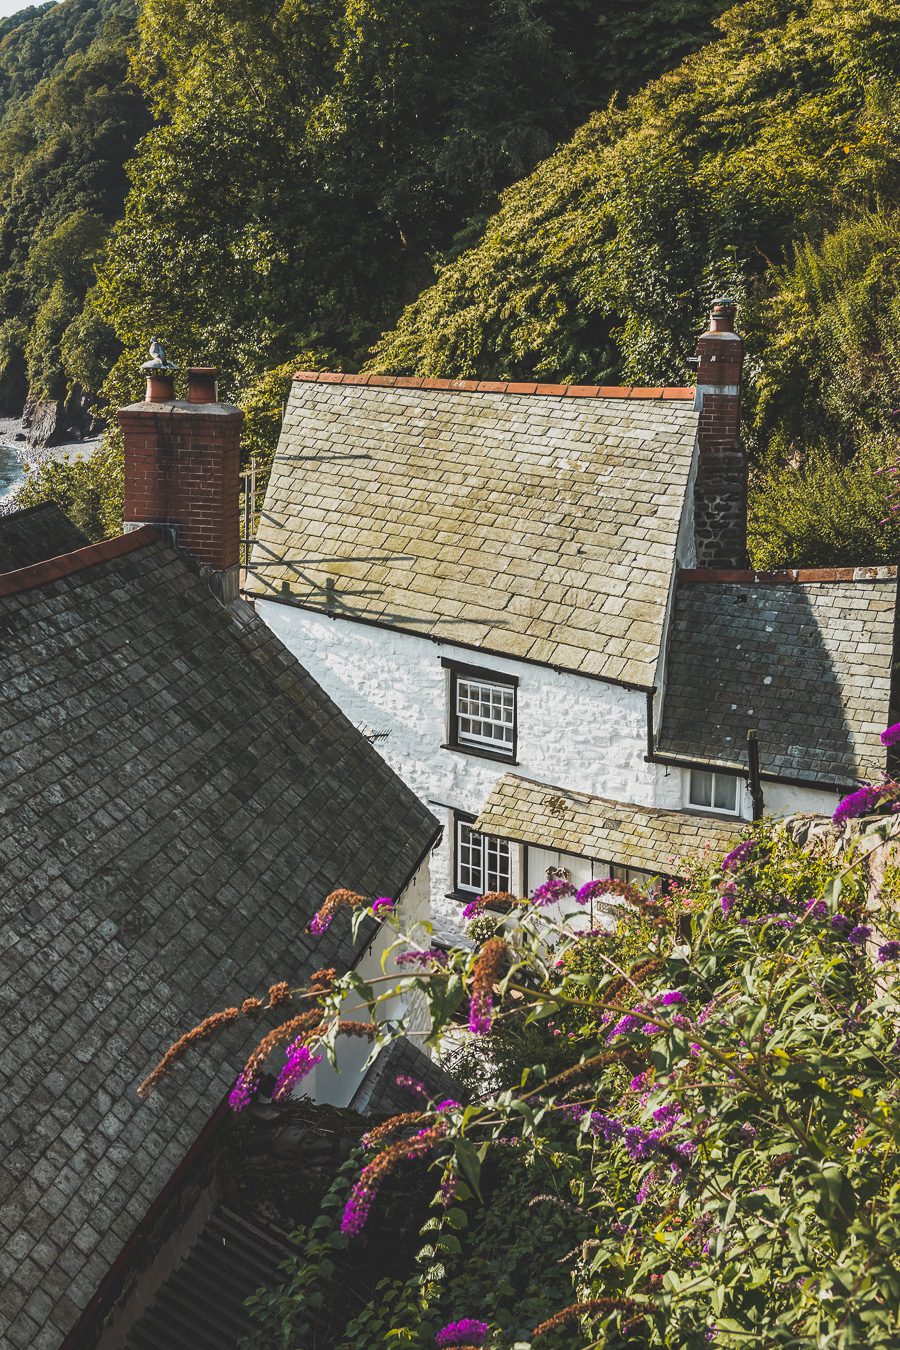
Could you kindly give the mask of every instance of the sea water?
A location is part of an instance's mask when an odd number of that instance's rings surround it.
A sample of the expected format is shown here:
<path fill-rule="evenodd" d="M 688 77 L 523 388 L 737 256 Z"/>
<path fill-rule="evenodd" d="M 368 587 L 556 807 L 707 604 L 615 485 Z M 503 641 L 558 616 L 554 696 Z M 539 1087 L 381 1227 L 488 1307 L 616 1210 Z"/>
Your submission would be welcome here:
<path fill-rule="evenodd" d="M 14 489 L 20 485 L 23 478 L 23 467 L 17 451 L 7 446 L 0 444 L 0 503 L 7 499 Z"/>

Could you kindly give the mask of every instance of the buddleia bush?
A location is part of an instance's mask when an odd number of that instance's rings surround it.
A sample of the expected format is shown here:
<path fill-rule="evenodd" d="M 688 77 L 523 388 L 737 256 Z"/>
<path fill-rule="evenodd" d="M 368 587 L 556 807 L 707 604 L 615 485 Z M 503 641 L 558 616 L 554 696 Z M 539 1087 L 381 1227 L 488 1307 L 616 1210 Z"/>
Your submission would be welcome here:
<path fill-rule="evenodd" d="M 900 1337 L 900 1080 L 900 922 L 894 906 L 896 863 L 879 869 L 881 850 L 893 853 L 900 784 L 888 781 L 856 791 L 838 808 L 832 833 L 821 831 L 802 849 L 782 826 L 757 822 L 722 861 L 694 860 L 665 896 L 613 881 L 547 882 L 528 899 L 505 898 L 504 928 L 473 953 L 408 946 L 396 905 L 343 891 L 332 893 L 309 926 L 324 932 L 342 907 L 396 928 L 402 971 L 366 984 L 357 973 L 320 972 L 306 991 L 274 986 L 288 1020 L 268 1036 L 242 1071 L 232 1101 L 241 1110 L 253 1099 L 267 1054 L 290 1041 L 273 1096 L 287 1095 L 341 1034 L 368 1035 L 374 1049 L 403 1031 L 402 1020 L 378 1023 L 379 1004 L 399 991 L 416 989 L 430 1004 L 433 1045 L 459 1042 L 461 1017 L 487 1058 L 508 1022 L 519 1019 L 535 1032 L 516 1074 L 466 1100 L 433 1100 L 424 1084 L 405 1078 L 410 1110 L 371 1129 L 356 1165 L 343 1174 L 314 1229 L 302 1236 L 295 1271 L 281 1289 L 255 1299 L 264 1345 L 318 1345 L 302 1328 L 344 1287 L 343 1254 L 361 1252 L 398 1175 L 408 1173 L 434 1201 L 417 1264 L 401 1264 L 386 1283 L 359 1296 L 324 1344 L 355 1350 L 396 1342 L 420 1350 L 473 1344 L 499 1350 L 583 1346 L 896 1346 Z M 148 1084 L 215 1028 L 213 1018 L 177 1043 Z M 586 913 L 617 904 L 616 931 L 600 931 Z M 369 1021 L 341 1022 L 348 999 Z M 886 908 L 872 880 L 884 875 Z"/>

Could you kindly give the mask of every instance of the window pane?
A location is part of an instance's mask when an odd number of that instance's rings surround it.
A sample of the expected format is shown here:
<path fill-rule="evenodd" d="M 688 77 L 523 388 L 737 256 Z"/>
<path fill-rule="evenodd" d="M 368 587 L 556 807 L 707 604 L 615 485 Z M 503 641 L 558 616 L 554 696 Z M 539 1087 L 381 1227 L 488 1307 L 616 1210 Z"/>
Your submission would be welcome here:
<path fill-rule="evenodd" d="M 511 883 L 510 850 L 508 841 L 491 837 L 483 837 L 485 864 L 485 890 L 489 892 L 496 891 L 509 891 Z"/>
<path fill-rule="evenodd" d="M 515 700 L 515 689 L 510 686 L 493 684 L 466 678 L 458 678 L 456 684 L 456 729 L 458 742 L 487 747 L 501 752 L 512 749 Z"/>
<path fill-rule="evenodd" d="M 713 806 L 718 809 L 732 811 L 736 810 L 737 794 L 737 779 L 716 774 L 714 780 Z"/>
<path fill-rule="evenodd" d="M 483 863 L 482 836 L 473 831 L 469 825 L 460 821 L 457 828 L 457 885 L 460 889 L 473 891 L 479 895 L 486 889 L 483 884 Z"/>
<path fill-rule="evenodd" d="M 712 788 L 713 776 L 710 772 L 695 770 L 691 770 L 689 799 L 691 804 L 708 807 L 712 805 Z"/>

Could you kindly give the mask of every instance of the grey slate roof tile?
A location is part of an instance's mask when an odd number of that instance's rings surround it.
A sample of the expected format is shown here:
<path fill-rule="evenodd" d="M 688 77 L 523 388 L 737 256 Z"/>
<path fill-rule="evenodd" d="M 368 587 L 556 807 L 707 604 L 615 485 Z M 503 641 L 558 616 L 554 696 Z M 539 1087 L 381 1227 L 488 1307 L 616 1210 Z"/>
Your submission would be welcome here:
<path fill-rule="evenodd" d="M 714 856 L 724 855 L 739 836 L 741 821 L 728 822 L 699 814 L 651 808 L 592 796 L 507 773 L 496 781 L 475 824 L 477 831 L 540 847 L 662 875 L 680 875 L 680 860 L 712 850 Z"/>
<path fill-rule="evenodd" d="M 654 682 L 674 561 L 676 539 L 694 451 L 697 417 L 689 401 L 559 396 L 329 383 L 295 380 L 262 514 L 247 587 L 249 592 L 429 636 L 646 687 Z"/>
<path fill-rule="evenodd" d="M 0 573 L 21 569 L 80 548 L 90 543 L 87 538 L 55 504 L 47 503 L 0 516 Z"/>
<path fill-rule="evenodd" d="M 893 654 L 896 577 L 816 582 L 716 582 L 678 581 L 668 654 L 666 688 L 658 751 L 727 766 L 746 767 L 746 731 L 757 728 L 762 771 L 802 781 L 849 785 L 882 772 L 887 759 L 878 737 L 888 722 Z M 855 616 L 849 624 L 841 617 L 849 610 Z"/>
<path fill-rule="evenodd" d="M 313 967 L 350 960 L 349 924 L 339 918 L 315 945 L 304 930 L 327 890 L 344 884 L 368 893 L 397 893 L 426 850 L 438 827 L 432 816 L 245 604 L 225 611 L 181 559 L 157 542 L 30 590 L 0 597 L 0 680 L 10 695 L 0 702 L 0 1065 L 0 1270 L 11 1270 L 0 1309 L 0 1344 L 58 1346 L 96 1289 L 97 1283 L 227 1090 L 240 1055 L 256 1037 L 233 1030 L 173 1075 L 156 1100 L 140 1105 L 133 1090 L 172 1039 L 209 1012 L 266 988 L 273 977 L 301 980 Z"/>

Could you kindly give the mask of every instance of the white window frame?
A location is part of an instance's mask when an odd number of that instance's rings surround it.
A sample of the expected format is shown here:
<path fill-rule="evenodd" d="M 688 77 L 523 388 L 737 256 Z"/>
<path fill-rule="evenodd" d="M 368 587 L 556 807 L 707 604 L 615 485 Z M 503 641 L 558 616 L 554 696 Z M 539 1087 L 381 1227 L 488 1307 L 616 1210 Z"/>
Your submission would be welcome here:
<path fill-rule="evenodd" d="M 498 672 L 463 665 L 446 659 L 443 663 L 449 671 L 448 694 L 448 740 L 445 748 L 504 761 L 515 764 L 517 751 L 518 678 Z"/>
<path fill-rule="evenodd" d="M 454 837 L 454 887 L 457 892 L 475 896 L 496 891 L 510 891 L 512 886 L 513 856 L 511 841 L 500 837 L 481 834 L 473 829 L 474 820 L 456 814 Z M 475 885 L 469 880 L 463 880 L 464 870 L 470 873 L 476 871 L 471 862 L 476 853 L 479 859 L 478 868 L 479 884 Z M 505 875 L 500 873 L 505 858 Z"/>
<path fill-rule="evenodd" d="M 735 817 L 740 816 L 742 801 L 742 781 L 737 774 L 716 771 L 698 766 L 687 770 L 686 797 L 686 805 L 692 809 Z M 723 782 L 727 781 L 734 785 L 734 807 L 725 807 L 715 805 L 717 779 Z M 708 774 L 710 778 L 710 800 L 708 804 L 694 800 L 694 774 Z"/>

